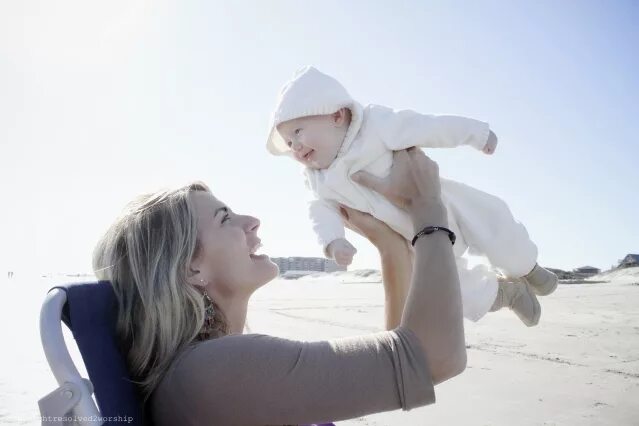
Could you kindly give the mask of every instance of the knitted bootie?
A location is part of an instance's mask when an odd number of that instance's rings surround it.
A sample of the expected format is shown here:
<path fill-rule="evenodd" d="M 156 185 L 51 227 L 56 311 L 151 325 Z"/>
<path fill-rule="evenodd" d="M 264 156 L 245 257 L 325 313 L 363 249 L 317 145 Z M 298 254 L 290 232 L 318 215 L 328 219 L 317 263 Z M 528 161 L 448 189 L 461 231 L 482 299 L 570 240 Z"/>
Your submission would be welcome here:
<path fill-rule="evenodd" d="M 521 282 L 499 282 L 498 293 L 494 303 L 490 310 L 492 312 L 507 307 L 514 311 L 515 313 L 526 326 L 531 327 L 537 325 L 539 321 L 541 313 L 541 307 L 535 295 L 525 283 Z"/>
<path fill-rule="evenodd" d="M 534 293 L 541 296 L 545 296 L 551 294 L 556 290 L 558 283 L 558 278 L 556 274 L 536 264 L 530 273 L 521 278 L 532 288 Z"/>

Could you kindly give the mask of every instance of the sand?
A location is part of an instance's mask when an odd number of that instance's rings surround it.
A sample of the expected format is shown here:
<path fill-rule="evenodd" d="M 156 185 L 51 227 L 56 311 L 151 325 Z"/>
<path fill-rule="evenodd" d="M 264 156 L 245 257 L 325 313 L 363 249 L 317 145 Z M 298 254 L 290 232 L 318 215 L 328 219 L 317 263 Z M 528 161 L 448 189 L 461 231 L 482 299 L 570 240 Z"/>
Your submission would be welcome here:
<path fill-rule="evenodd" d="M 533 328 L 524 327 L 514 314 L 506 310 L 490 314 L 477 323 L 466 322 L 466 329 L 469 361 L 467 370 L 460 376 L 436 388 L 437 404 L 407 412 L 393 411 L 340 422 L 340 425 L 639 425 L 639 268 L 592 277 L 593 284 L 561 285 L 553 295 L 541 299 L 543 312 L 540 324 Z M 297 280 L 277 280 L 256 292 L 249 307 L 249 325 L 254 332 L 311 340 L 347 336 L 381 330 L 383 323 L 383 294 L 378 273 L 349 273 Z M 57 387 L 40 347 L 38 324 L 39 309 L 46 289 L 55 283 L 73 280 L 67 277 L 25 277 L 17 274 L 13 279 L 0 281 L 3 296 L 0 300 L 0 321 L 3 339 L 2 366 L 0 373 L 0 424 L 39 424 L 37 400 Z M 80 358 L 67 332 L 73 358 L 80 364 Z"/>

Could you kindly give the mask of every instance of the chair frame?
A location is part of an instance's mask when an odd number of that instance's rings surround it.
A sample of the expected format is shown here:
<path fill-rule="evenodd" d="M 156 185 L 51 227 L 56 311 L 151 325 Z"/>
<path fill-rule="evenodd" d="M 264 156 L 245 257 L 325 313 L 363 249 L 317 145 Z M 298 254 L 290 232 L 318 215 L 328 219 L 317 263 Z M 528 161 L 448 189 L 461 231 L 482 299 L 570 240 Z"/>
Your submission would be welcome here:
<path fill-rule="evenodd" d="M 42 398 L 38 402 L 41 416 L 42 424 L 47 426 L 78 425 L 83 426 L 103 424 L 100 412 L 92 396 L 93 392 L 93 386 L 89 379 L 82 378 L 75 365 L 67 349 L 62 330 L 62 312 L 67 300 L 66 291 L 55 287 L 47 295 L 40 310 L 40 336 L 46 358 L 59 387 Z"/>

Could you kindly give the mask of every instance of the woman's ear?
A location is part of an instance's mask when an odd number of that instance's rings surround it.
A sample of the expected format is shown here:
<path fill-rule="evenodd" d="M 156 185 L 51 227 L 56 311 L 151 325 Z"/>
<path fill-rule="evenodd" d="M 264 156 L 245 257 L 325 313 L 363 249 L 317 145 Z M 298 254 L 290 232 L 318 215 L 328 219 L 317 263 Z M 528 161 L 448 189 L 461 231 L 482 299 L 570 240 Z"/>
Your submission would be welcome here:
<path fill-rule="evenodd" d="M 186 280 L 189 285 L 196 286 L 200 286 L 202 285 L 200 276 L 200 272 L 197 268 L 196 270 L 191 263 L 187 269 L 186 278 Z"/>
<path fill-rule="evenodd" d="M 187 274 L 187 283 L 194 286 L 199 287 L 204 287 L 208 285 L 209 279 L 206 269 L 197 258 L 194 258 L 188 266 L 186 276 Z"/>

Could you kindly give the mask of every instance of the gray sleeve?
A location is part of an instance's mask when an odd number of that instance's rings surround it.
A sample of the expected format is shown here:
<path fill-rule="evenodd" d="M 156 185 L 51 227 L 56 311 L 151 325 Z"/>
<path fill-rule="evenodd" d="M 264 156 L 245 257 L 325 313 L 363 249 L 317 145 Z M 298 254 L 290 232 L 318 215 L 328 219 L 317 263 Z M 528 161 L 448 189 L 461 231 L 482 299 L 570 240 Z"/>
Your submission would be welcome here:
<path fill-rule="evenodd" d="M 406 410 L 434 402 L 435 398 L 430 372 L 419 340 L 410 329 L 401 327 L 394 330 L 327 341 L 308 342 L 291 340 L 261 334 L 233 335 L 201 343 L 183 353 L 175 362 L 151 398 L 151 408 L 155 422 L 160 425 L 179 424 L 270 425 L 319 423 L 342 420 L 368 414 L 402 408 Z"/>

